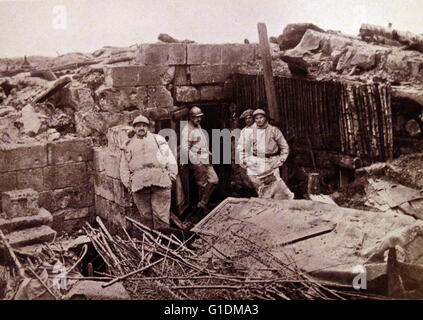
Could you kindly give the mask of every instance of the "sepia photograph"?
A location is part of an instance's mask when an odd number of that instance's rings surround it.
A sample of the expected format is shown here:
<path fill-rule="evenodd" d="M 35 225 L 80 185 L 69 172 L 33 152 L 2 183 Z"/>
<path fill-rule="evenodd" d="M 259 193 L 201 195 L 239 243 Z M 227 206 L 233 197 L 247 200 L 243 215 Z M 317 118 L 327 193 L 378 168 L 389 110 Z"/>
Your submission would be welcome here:
<path fill-rule="evenodd" d="M 167 318 L 264 315 L 264 301 L 307 300 L 423 300 L 423 49 L 422 0 L 160 0 L 0 0 L 0 300 L 108 300 L 167 301 L 152 307 L 159 316 Z"/>

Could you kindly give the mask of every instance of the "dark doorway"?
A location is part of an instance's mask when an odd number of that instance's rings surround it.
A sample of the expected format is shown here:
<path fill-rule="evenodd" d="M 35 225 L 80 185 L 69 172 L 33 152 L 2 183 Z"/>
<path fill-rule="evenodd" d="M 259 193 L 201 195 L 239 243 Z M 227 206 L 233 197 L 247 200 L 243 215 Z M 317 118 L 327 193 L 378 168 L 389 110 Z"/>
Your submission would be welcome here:
<path fill-rule="evenodd" d="M 229 121 L 230 117 L 228 104 L 200 104 L 199 106 L 202 110 L 204 114 L 203 120 L 201 125 L 204 130 L 206 130 L 209 136 L 209 147 L 211 152 L 216 151 L 212 149 L 213 144 L 212 141 L 212 129 L 218 129 L 220 130 L 229 128 Z M 219 202 L 225 199 L 230 193 L 230 176 L 231 164 L 223 164 L 223 142 L 221 139 L 220 144 L 220 159 L 219 164 L 212 164 L 219 178 L 219 183 L 211 199 L 212 202 Z"/>
<path fill-rule="evenodd" d="M 209 147 L 212 152 L 212 130 L 217 129 L 221 130 L 229 127 L 229 106 L 225 103 L 218 104 L 214 103 L 204 103 L 196 105 L 201 108 L 204 114 L 203 120 L 201 124 L 202 128 L 207 131 L 209 138 Z M 219 183 L 210 201 L 211 204 L 217 204 L 226 198 L 230 193 L 230 182 L 231 164 L 223 164 L 223 141 L 220 141 L 220 164 L 212 164 L 219 178 Z M 183 181 L 184 186 L 184 190 L 188 197 L 191 206 L 196 206 L 198 199 L 198 192 L 196 182 L 192 173 L 188 170 L 188 166 L 180 166 L 180 175 Z M 188 107 L 186 112 L 182 112 L 180 117 L 173 119 L 173 127 L 177 133 L 178 137 L 178 144 L 180 143 L 179 138 L 180 140 L 181 121 L 188 121 Z"/>

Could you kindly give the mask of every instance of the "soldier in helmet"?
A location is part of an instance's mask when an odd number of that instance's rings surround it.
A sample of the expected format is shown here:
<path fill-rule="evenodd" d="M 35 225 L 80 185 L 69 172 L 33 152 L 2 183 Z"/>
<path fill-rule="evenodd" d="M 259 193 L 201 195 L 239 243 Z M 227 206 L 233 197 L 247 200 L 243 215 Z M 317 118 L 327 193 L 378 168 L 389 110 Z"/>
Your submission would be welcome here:
<path fill-rule="evenodd" d="M 181 156 L 185 156 L 189 161 L 189 167 L 193 173 L 199 189 L 199 200 L 197 207 L 199 212 L 195 219 L 199 219 L 204 215 L 210 198 L 215 188 L 219 181 L 218 177 L 210 161 L 211 154 L 208 147 L 208 141 L 200 124 L 204 115 L 201 109 L 195 106 L 190 109 L 189 114 L 189 120 L 187 124 L 183 129 L 181 133 Z"/>
<path fill-rule="evenodd" d="M 240 161 L 247 170 L 247 174 L 252 182 L 259 195 L 263 193 L 262 189 L 264 182 L 268 180 L 269 173 L 273 173 L 279 187 L 284 189 L 280 191 L 286 199 L 293 199 L 294 195 L 288 188 L 282 180 L 280 176 L 279 168 L 284 164 L 289 154 L 289 147 L 281 131 L 276 127 L 269 124 L 267 118 L 265 111 L 261 109 L 256 109 L 253 113 L 255 124 L 252 128 L 251 133 L 246 136 L 244 144 L 245 148 L 240 149 Z"/>
<path fill-rule="evenodd" d="M 249 135 L 251 134 L 255 125 L 253 115 L 254 109 L 247 109 L 241 114 L 240 119 L 244 121 L 245 127 L 241 130 L 237 146 L 237 151 L 240 158 L 245 157 L 246 149 L 248 148 L 247 143 Z M 240 169 L 237 173 L 240 180 L 242 184 L 242 186 L 248 189 L 255 189 L 246 172 L 246 167 L 242 161 L 239 161 Z"/>
<path fill-rule="evenodd" d="M 121 179 L 124 185 L 132 192 L 134 201 L 138 209 L 141 216 L 141 222 L 151 228 L 165 228 L 169 227 L 170 217 L 171 193 L 171 186 L 177 175 L 177 163 L 165 139 L 161 136 L 150 132 L 149 127 L 150 123 L 149 119 L 141 115 L 134 119 L 133 124 L 135 131 L 135 135 L 127 142 L 121 158 L 120 171 Z"/>

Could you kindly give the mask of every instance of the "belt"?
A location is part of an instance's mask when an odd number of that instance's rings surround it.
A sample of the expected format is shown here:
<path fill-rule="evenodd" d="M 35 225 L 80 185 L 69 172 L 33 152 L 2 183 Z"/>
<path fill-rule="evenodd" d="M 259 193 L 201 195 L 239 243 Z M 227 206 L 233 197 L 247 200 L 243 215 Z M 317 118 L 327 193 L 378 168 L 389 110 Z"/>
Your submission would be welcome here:
<path fill-rule="evenodd" d="M 276 153 L 266 153 L 264 154 L 264 158 L 270 158 L 276 156 L 280 155 L 279 154 L 279 152 L 274 152 Z M 253 155 L 257 157 L 257 155 L 258 157 L 257 152 L 253 152 Z M 263 157 L 263 154 L 260 154 L 260 157 Z"/>
<path fill-rule="evenodd" d="M 134 172 L 145 169 L 150 169 L 154 168 L 159 169 L 166 169 L 162 167 L 158 167 L 157 165 L 151 164 L 145 164 L 147 165 L 143 165 L 137 168 L 132 172 Z"/>

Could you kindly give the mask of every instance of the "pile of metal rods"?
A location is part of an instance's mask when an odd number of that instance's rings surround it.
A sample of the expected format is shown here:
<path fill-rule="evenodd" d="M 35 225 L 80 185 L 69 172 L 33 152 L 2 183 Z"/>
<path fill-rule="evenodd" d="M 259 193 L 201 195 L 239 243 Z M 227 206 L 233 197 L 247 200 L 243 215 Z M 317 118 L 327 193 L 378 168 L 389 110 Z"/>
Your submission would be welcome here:
<path fill-rule="evenodd" d="M 276 270 L 273 263 L 271 274 L 265 273 L 259 277 L 248 276 L 244 271 L 226 267 L 232 262 L 225 257 L 211 263 L 210 257 L 201 254 L 187 247 L 185 243 L 173 236 L 168 236 L 149 228 L 130 218 L 125 218 L 131 222 L 138 232 L 137 238 L 133 238 L 123 229 L 125 236 L 111 235 L 98 217 L 99 228 L 94 228 L 88 225 L 84 229 L 99 254 L 107 265 L 107 275 L 111 280 L 102 285 L 106 287 L 120 281 L 125 281 L 131 283 L 130 287 L 136 287 L 148 284 L 147 287 L 155 287 L 165 292 L 173 299 L 323 299 L 343 299 L 342 295 L 323 286 L 298 270 L 292 264 L 286 265 L 279 261 L 279 266 Z M 202 253 L 213 249 L 205 244 L 201 249 Z M 244 247 L 252 244 L 245 243 Z M 270 259 L 277 259 L 273 255 Z"/>

